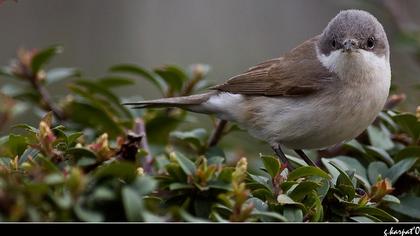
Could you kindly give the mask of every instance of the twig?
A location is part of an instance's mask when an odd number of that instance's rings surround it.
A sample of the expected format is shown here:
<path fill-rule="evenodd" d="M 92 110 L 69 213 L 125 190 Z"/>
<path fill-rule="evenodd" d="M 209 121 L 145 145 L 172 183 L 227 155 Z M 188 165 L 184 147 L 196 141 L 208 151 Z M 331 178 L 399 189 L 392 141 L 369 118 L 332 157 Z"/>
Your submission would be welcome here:
<path fill-rule="evenodd" d="M 66 118 L 63 111 L 53 103 L 50 97 L 49 93 L 44 86 L 40 84 L 36 78 L 30 78 L 29 81 L 30 81 L 33 88 L 38 92 L 41 97 L 41 101 L 44 106 L 46 110 L 50 110 L 56 117 L 58 119 L 62 121 L 66 119 Z"/>
<path fill-rule="evenodd" d="M 145 172 L 150 174 L 153 170 L 152 165 L 154 161 L 154 160 L 151 154 L 148 143 L 147 138 L 145 126 L 143 119 L 139 118 L 138 117 L 135 121 L 135 126 L 133 130 L 134 130 L 135 134 L 140 135 L 141 135 L 142 138 L 140 143 L 140 147 L 144 149 L 148 154 L 145 157 L 142 162 L 142 166 Z"/>
<path fill-rule="evenodd" d="M 212 147 L 217 145 L 217 144 L 220 140 L 223 135 L 223 131 L 227 123 L 227 121 L 225 120 L 219 120 L 217 124 L 216 128 L 212 134 L 209 140 L 208 147 Z"/>

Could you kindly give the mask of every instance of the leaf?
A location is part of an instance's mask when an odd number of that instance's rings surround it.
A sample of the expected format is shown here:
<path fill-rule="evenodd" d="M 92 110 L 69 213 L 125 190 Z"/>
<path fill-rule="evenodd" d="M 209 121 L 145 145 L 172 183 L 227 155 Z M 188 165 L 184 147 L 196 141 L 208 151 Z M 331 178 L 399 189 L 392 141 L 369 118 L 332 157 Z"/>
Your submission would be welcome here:
<path fill-rule="evenodd" d="M 261 158 L 265 167 L 265 168 L 271 177 L 273 178 L 279 173 L 280 169 L 280 164 L 277 158 L 270 156 L 262 155 Z"/>
<path fill-rule="evenodd" d="M 389 204 L 390 209 L 394 211 L 417 220 L 420 220 L 420 197 L 412 195 L 407 195 L 400 198 L 400 204 Z"/>
<path fill-rule="evenodd" d="M 22 163 L 27 161 L 28 160 L 30 159 L 28 158 L 32 158 L 34 159 L 40 152 L 39 150 L 32 148 L 27 148 L 20 157 L 19 160 L 19 164 L 23 164 Z"/>
<path fill-rule="evenodd" d="M 291 172 L 288 176 L 287 180 L 290 181 L 298 179 L 303 177 L 310 176 L 317 176 L 329 179 L 331 178 L 328 174 L 319 168 L 318 167 L 308 166 L 305 166 L 297 168 Z"/>
<path fill-rule="evenodd" d="M 390 166 L 394 164 L 394 161 L 390 155 L 384 150 L 377 147 L 371 146 L 365 146 L 365 147 L 367 154 L 377 158 L 385 162 Z"/>
<path fill-rule="evenodd" d="M 288 196 L 285 194 L 281 194 L 277 196 L 277 202 L 281 204 L 282 205 L 294 205 L 298 206 L 302 208 L 306 208 L 305 207 L 302 203 L 296 202 Z"/>
<path fill-rule="evenodd" d="M 405 114 L 401 114 L 393 116 L 392 119 L 400 126 L 403 131 L 410 135 L 413 139 L 413 143 L 415 143 L 419 140 L 420 134 L 420 122 L 418 122 L 417 117 L 412 114 L 407 113 Z"/>
<path fill-rule="evenodd" d="M 418 158 L 408 158 L 400 161 L 391 167 L 388 171 L 385 177 L 390 179 L 390 180 L 393 185 L 397 181 L 400 176 L 406 172 L 416 163 L 417 159 Z"/>
<path fill-rule="evenodd" d="M 129 187 L 123 187 L 122 192 L 122 200 L 126 215 L 128 221 L 142 221 L 143 202 L 139 195 L 133 189 Z"/>
<path fill-rule="evenodd" d="M 154 72 L 160 76 L 169 86 L 169 87 L 175 91 L 181 91 L 181 90 L 183 86 L 184 82 L 188 80 L 188 76 L 179 68 L 175 66 L 171 65 L 167 65 L 154 69 Z"/>
<path fill-rule="evenodd" d="M 36 53 L 32 59 L 31 66 L 32 73 L 35 74 L 40 70 L 42 66 L 43 66 L 54 56 L 62 52 L 62 47 L 60 46 L 54 46 L 47 48 Z"/>
<path fill-rule="evenodd" d="M 361 214 L 362 215 L 370 215 L 375 217 L 383 221 L 396 222 L 398 222 L 398 219 L 397 219 L 388 213 L 381 209 L 373 207 L 366 206 L 364 207 L 360 207 L 353 210 L 352 213 L 357 215 Z"/>
<path fill-rule="evenodd" d="M 302 182 L 295 187 L 288 195 L 291 198 L 295 201 L 299 202 L 303 200 L 306 195 L 310 194 L 313 190 L 317 189 L 320 185 L 320 184 L 310 181 L 306 181 L 308 182 Z"/>
<path fill-rule="evenodd" d="M 328 162 L 338 170 L 340 174 L 337 179 L 336 185 L 338 189 L 339 189 L 351 200 L 354 198 L 355 194 L 355 187 L 351 179 L 345 171 L 343 170 L 336 164 L 332 161 Z"/>
<path fill-rule="evenodd" d="M 383 149 L 388 150 L 392 149 L 394 147 L 394 143 L 392 141 L 390 135 L 386 133 L 382 130 L 372 125 L 367 128 L 367 133 L 369 137 L 370 143 L 371 141 L 372 146 Z"/>
<path fill-rule="evenodd" d="M 384 196 L 381 201 L 383 202 L 392 203 L 400 204 L 400 200 L 396 197 L 392 195 L 388 194 Z"/>
<path fill-rule="evenodd" d="M 420 147 L 418 146 L 410 146 L 401 150 L 396 154 L 395 159 L 396 160 L 398 161 L 406 158 L 413 157 L 420 157 Z"/>
<path fill-rule="evenodd" d="M 288 220 L 285 216 L 278 214 L 280 213 L 273 212 L 269 212 L 254 210 L 251 215 L 257 217 L 261 218 L 264 217 L 264 220 L 262 221 L 269 221 L 265 219 L 267 218 L 271 218 L 275 220 L 283 222 L 287 222 Z"/>
<path fill-rule="evenodd" d="M 66 152 L 65 154 L 68 155 L 72 155 L 73 157 L 77 159 L 82 157 L 86 157 L 94 159 L 96 159 L 96 154 L 92 151 L 90 149 L 84 148 L 69 148 Z"/>
<path fill-rule="evenodd" d="M 83 221 L 92 222 L 100 222 L 104 220 L 104 216 L 100 213 L 96 211 L 94 211 L 87 209 L 83 208 L 83 207 L 80 200 L 76 205 L 75 204 L 74 211 L 78 218 Z"/>
<path fill-rule="evenodd" d="M 11 151 L 11 155 L 16 156 L 21 156 L 27 147 L 27 138 L 21 135 L 10 134 L 9 136 L 8 143 L 9 150 Z"/>
<path fill-rule="evenodd" d="M 136 65 L 130 64 L 119 64 L 121 65 L 116 65 L 110 68 L 111 73 L 112 72 L 116 72 L 132 74 L 138 76 L 142 77 L 148 80 L 154 84 L 160 91 L 163 95 L 166 89 L 166 85 L 162 79 L 156 76 L 144 69 Z"/>
<path fill-rule="evenodd" d="M 283 211 L 283 215 L 287 218 L 289 222 L 302 222 L 303 220 L 303 214 L 301 209 L 294 207 L 285 207 Z"/>
<path fill-rule="evenodd" d="M 202 128 L 198 128 L 191 131 L 184 132 L 176 131 L 171 132 L 170 136 L 173 138 L 177 138 L 178 139 L 194 145 L 194 147 L 198 149 L 198 150 L 204 146 L 205 145 L 205 141 L 207 137 L 207 132 L 206 130 Z"/>
<path fill-rule="evenodd" d="M 343 156 L 338 156 L 334 158 L 328 158 L 328 160 L 332 161 L 345 171 L 354 171 L 355 173 L 355 177 L 361 182 L 369 189 L 370 188 L 370 184 L 368 180 L 367 173 L 365 168 L 357 159 L 353 157 Z M 323 162 L 326 166 L 328 170 L 334 177 L 334 181 L 335 183 L 337 179 L 339 174 L 336 169 L 331 167 L 330 165 Z"/>
<path fill-rule="evenodd" d="M 130 182 L 136 178 L 137 174 L 136 167 L 132 163 L 126 162 L 113 162 L 109 164 L 106 164 L 97 168 L 94 174 L 95 177 L 99 179 L 109 177 L 116 178 L 120 178 L 126 181 Z"/>
<path fill-rule="evenodd" d="M 133 80 L 128 78 L 115 76 L 111 76 L 107 77 L 104 77 L 99 79 L 98 82 L 100 85 L 108 89 L 118 87 L 131 85 L 135 84 Z"/>
<path fill-rule="evenodd" d="M 349 218 L 357 222 L 364 223 L 366 223 L 377 222 L 368 217 L 364 216 L 354 216 Z"/>
<path fill-rule="evenodd" d="M 73 133 L 67 136 L 67 141 L 68 145 L 70 145 L 77 141 L 77 139 L 83 135 L 83 132 L 77 132 Z"/>
<path fill-rule="evenodd" d="M 82 124 L 88 127 L 93 127 L 99 130 L 100 134 L 101 133 L 107 132 L 112 138 L 120 134 L 124 133 L 124 128 L 118 122 L 114 120 L 114 118 L 100 109 L 87 103 L 73 101 L 65 107 L 66 113 L 71 114 L 71 119 L 75 122 Z M 97 118 L 100 117 L 100 119 Z"/>
<path fill-rule="evenodd" d="M 78 69 L 72 68 L 56 68 L 49 70 L 46 75 L 46 80 L 48 84 L 54 83 L 59 81 L 73 77 L 80 76 L 80 72 Z"/>
<path fill-rule="evenodd" d="M 180 166 L 184 172 L 185 174 L 190 175 L 194 175 L 196 171 L 196 167 L 194 163 L 182 154 L 182 153 L 177 152 L 173 154 L 174 157 L 177 161 Z"/>
<path fill-rule="evenodd" d="M 368 169 L 368 177 L 371 184 L 375 184 L 377 182 L 378 178 L 378 177 L 385 178 L 386 175 L 388 171 L 388 168 L 384 162 L 381 162 L 377 161 L 369 164 Z"/>
<path fill-rule="evenodd" d="M 157 181 L 151 177 L 146 175 L 144 176 L 138 176 L 131 184 L 132 189 L 137 191 L 136 192 L 141 196 L 145 196 L 143 195 L 149 194 L 154 191 L 157 185 Z"/>

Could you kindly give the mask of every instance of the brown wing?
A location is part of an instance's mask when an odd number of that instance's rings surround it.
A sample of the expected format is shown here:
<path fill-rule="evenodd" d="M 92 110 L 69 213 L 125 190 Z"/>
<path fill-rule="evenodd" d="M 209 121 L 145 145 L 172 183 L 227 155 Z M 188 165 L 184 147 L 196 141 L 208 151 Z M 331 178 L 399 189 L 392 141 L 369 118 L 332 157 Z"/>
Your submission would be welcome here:
<path fill-rule="evenodd" d="M 246 72 L 230 79 L 223 84 L 211 88 L 221 91 L 249 95 L 276 96 L 294 96 L 310 94 L 321 89 L 323 83 L 328 83 L 333 75 L 321 64 L 317 58 L 315 48 L 315 42 L 319 39 L 319 35 L 298 46 L 282 57 L 266 61 L 251 68 Z"/>

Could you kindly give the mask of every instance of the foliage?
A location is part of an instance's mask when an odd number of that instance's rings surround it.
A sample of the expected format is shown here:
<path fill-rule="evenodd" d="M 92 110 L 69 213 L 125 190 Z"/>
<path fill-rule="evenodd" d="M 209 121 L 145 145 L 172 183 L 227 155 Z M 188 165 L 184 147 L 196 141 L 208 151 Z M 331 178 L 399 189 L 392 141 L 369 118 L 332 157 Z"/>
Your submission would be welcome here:
<path fill-rule="evenodd" d="M 341 146 L 337 154 L 327 154 L 320 152 L 317 158 L 320 168 L 308 166 L 296 157 L 288 156 L 295 169 L 289 173 L 276 157 L 269 155 L 261 155 L 263 172 L 249 173 L 247 159 L 242 156 L 235 165 L 226 164 L 226 152 L 219 147 L 208 147 L 209 135 L 207 130 L 201 128 L 182 132 L 178 126 L 190 118 L 186 112 L 178 109 L 150 109 L 142 111 L 128 110 L 113 90 L 117 87 L 131 85 L 139 78 L 145 79 L 156 86 L 163 96 L 174 96 L 191 94 L 208 86 L 205 77 L 209 68 L 204 65 L 194 65 L 187 71 L 172 65 L 163 66 L 150 71 L 133 64 L 122 64 L 111 67 L 108 76 L 94 80 L 87 80 L 78 70 L 71 68 L 57 68 L 46 70 L 46 64 L 58 53 L 62 51 L 60 47 L 52 47 L 44 50 L 19 51 L 18 58 L 13 64 L 0 70 L 1 78 L 20 80 L 23 84 L 16 88 L 9 84 L 2 88 L 0 116 L 2 124 L 20 114 L 23 104 L 29 104 L 38 115 L 43 110 L 39 124 L 34 127 L 27 124 L 17 125 L 8 130 L 9 134 L 0 138 L 0 220 L 7 221 L 245 221 L 261 222 L 272 221 L 316 222 L 321 221 L 358 221 L 363 222 L 420 220 L 420 123 L 418 115 L 388 110 L 381 113 L 375 122 L 363 135 Z M 46 86 L 67 78 L 69 94 L 54 101 Z M 148 145 L 155 147 L 152 152 Z"/>

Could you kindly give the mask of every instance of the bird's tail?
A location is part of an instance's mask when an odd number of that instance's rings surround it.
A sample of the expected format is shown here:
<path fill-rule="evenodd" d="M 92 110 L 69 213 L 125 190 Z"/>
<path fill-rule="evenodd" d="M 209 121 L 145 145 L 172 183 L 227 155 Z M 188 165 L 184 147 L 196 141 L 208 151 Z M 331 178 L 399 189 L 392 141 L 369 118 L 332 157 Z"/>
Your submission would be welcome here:
<path fill-rule="evenodd" d="M 200 94 L 187 96 L 177 97 L 164 98 L 152 100 L 148 100 L 135 102 L 131 102 L 123 103 L 123 105 L 127 105 L 134 109 L 150 108 L 171 107 L 176 107 L 197 112 L 206 113 L 209 111 L 203 109 L 200 105 L 207 101 L 215 92 L 211 90 L 211 92 Z"/>

